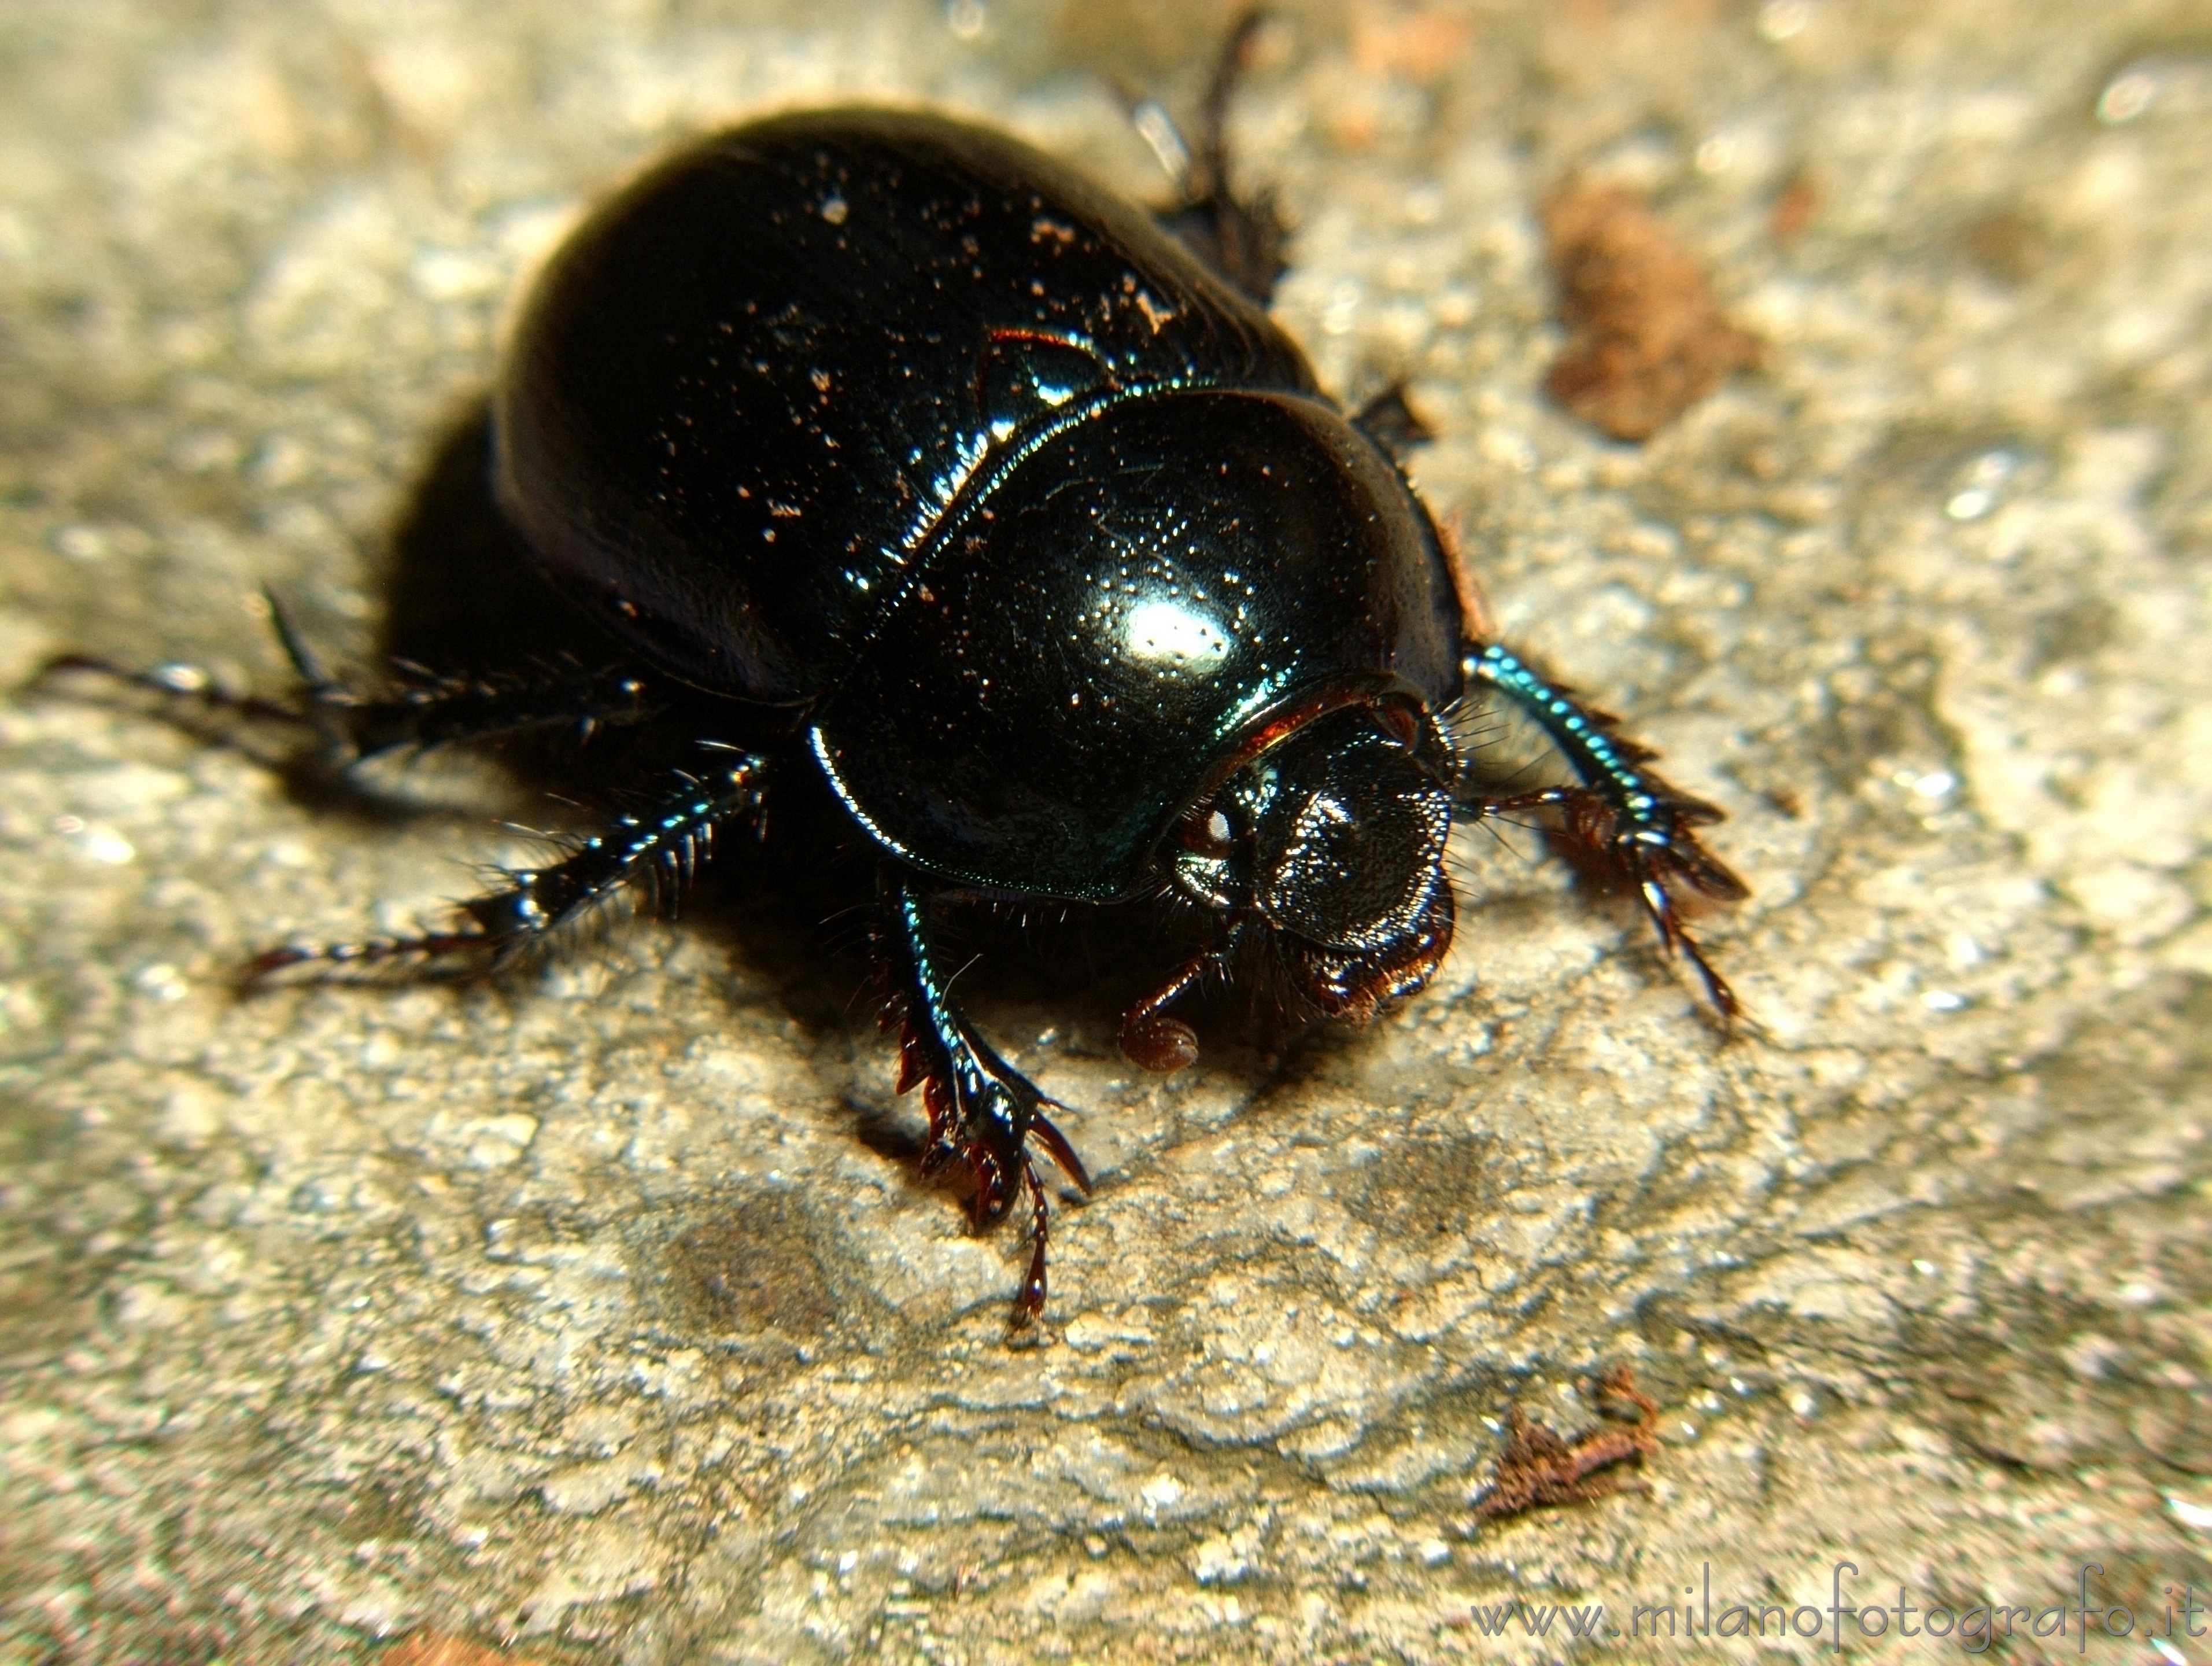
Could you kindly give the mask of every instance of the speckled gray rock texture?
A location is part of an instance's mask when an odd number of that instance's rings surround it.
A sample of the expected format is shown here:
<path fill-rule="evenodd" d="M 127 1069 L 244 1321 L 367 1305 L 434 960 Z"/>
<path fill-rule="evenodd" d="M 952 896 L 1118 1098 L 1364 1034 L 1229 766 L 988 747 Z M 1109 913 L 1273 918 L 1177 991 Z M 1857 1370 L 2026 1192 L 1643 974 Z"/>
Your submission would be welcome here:
<path fill-rule="evenodd" d="M 1709 931 L 1758 1024 L 1723 1040 L 1631 919 L 1579 897 L 1533 854 L 1470 842 L 1461 939 L 1441 977 L 1402 1014 L 1359 1036 L 1316 1036 L 1161 1081 L 1118 1061 L 1104 1001 L 1001 988 L 981 1015 L 1050 1093 L 1100 1179 L 1095 1200 L 1064 1209 L 1049 1325 L 1028 1346 L 1005 1325 L 1019 1233 L 969 1236 L 957 1206 L 860 1134 L 910 1110 L 864 1011 L 841 1015 L 795 937 L 645 926 L 495 990 L 289 991 L 240 1005 L 228 988 L 257 948 L 408 925 L 522 846 L 493 818 L 545 814 L 502 775 L 457 764 L 404 777 L 426 813 L 317 814 L 239 754 L 84 698 L 18 698 L 0 708 L 0 1660 L 229 1662 L 369 1659 L 419 1626 L 554 1661 L 1805 1657 L 1826 1645 L 1840 1560 L 1845 1601 L 1914 1604 L 1842 1642 L 1866 1658 L 1935 1658 L 1989 1600 L 2130 1605 L 2144 1661 L 2168 1590 L 2212 1590 L 2212 9 L 2186 3 L 1650 0 L 1290 9 L 1270 37 L 1236 127 L 1252 173 L 1273 179 L 1298 227 L 1279 306 L 1325 378 L 1356 398 L 1401 374 L 1441 435 L 1415 471 L 1460 523 L 1507 630 L 1664 748 L 1670 775 L 1733 818 L 1715 842 L 1756 897 Z M 1005 124 L 1127 189 L 1157 192 L 1113 76 L 1192 100 L 1226 15 L 1211 6 L 823 3 L 751 10 L 679 0 L 16 0 L 0 15 L 0 681 L 65 647 L 210 663 L 275 688 L 259 586 L 340 653 L 365 655 L 398 524 L 442 434 L 487 387 L 505 308 L 580 205 L 680 136 L 748 113 L 829 99 L 929 100 Z M 1764 363 L 1641 448 L 1608 443 L 1540 392 L 1558 335 L 1534 214 L 1571 171 L 1626 184 L 1708 261 Z M 1556 1427 L 1582 1422 L 1572 1385 L 1622 1361 L 1661 1402 L 1650 1492 L 1505 1522 L 1478 1523 L 1470 1499 L 1521 1402 Z M 1818 1606 L 1819 1639 L 1729 1634 L 1731 1602 Z M 1633 1604 L 1689 1603 L 1711 1583 L 1714 1636 L 1653 1641 Z M 1929 1604 L 1965 1625 L 1947 1641 L 1903 1641 Z"/>

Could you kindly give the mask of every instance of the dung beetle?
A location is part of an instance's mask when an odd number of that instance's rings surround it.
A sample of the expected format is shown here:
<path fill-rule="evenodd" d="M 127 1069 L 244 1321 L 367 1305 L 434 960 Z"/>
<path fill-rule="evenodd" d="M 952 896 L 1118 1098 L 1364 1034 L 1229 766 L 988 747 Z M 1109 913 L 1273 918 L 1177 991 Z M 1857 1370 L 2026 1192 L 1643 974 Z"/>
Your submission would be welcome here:
<path fill-rule="evenodd" d="M 945 907 L 1008 897 L 1108 906 L 1166 899 L 1200 918 L 1199 947 L 1124 1017 L 1122 1049 L 1139 1066 L 1170 1071 L 1196 1058 L 1194 1032 L 1167 1009 L 1201 982 L 1267 976 L 1296 1012 L 1364 1021 L 1423 988 L 1451 945 L 1455 913 L 1444 852 L 1455 824 L 1538 818 L 1601 877 L 1634 890 L 1666 950 L 1686 955 L 1724 1019 L 1736 1003 L 1678 918 L 1680 892 L 1730 901 L 1744 888 L 1696 839 L 1719 812 L 1651 774 L 1645 752 L 1502 645 L 1478 639 L 1437 528 L 1396 460 L 1407 413 L 1392 395 L 1348 416 L 1263 307 L 1277 271 L 1273 212 L 1228 192 L 1219 133 L 1231 48 L 1176 210 L 1158 219 L 1018 141 L 938 115 L 857 107 L 775 117 L 714 135 L 658 164 L 587 218 L 537 280 L 493 398 L 495 496 L 557 587 L 615 633 L 634 661 L 504 683 L 420 675 L 372 698 L 323 674 L 280 613 L 277 625 L 305 687 L 295 705 L 237 699 L 179 670 L 128 674 L 143 684 L 314 726 L 340 759 L 562 723 L 625 723 L 653 710 L 672 683 L 757 733 L 764 714 L 781 739 L 657 784 L 645 808 L 465 904 L 451 932 L 264 954 L 252 970 L 393 958 L 496 969 L 629 887 L 678 879 L 759 821 L 779 772 L 817 770 L 878 859 L 874 944 L 907 1088 L 926 1088 L 928 1169 L 965 1164 L 979 1229 L 1028 1193 L 1035 1240 L 1015 1322 L 1044 1305 L 1048 1207 L 1032 1141 L 1085 1191 L 1090 1179 L 1039 1092 L 964 1017 L 933 934 Z M 1573 771 L 1571 786 L 1486 791 L 1450 720 L 1486 690 L 1532 719 Z"/>

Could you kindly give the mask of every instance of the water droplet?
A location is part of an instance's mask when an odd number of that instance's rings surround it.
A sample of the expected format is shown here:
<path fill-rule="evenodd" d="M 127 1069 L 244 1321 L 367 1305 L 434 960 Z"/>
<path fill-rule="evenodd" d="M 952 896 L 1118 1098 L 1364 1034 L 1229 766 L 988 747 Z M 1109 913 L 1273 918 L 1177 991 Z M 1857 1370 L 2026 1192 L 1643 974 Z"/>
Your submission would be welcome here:
<path fill-rule="evenodd" d="M 1755 30 L 1759 39 L 1771 44 L 1778 44 L 1792 39 L 1802 32 L 1809 22 L 1813 9 L 1810 0 L 1764 0 L 1757 13 Z"/>
<path fill-rule="evenodd" d="M 111 830 L 95 828 L 88 831 L 83 842 L 84 854 L 91 860 L 103 865 L 121 866 L 130 864 L 137 855 L 136 848 L 128 840 Z"/>
<path fill-rule="evenodd" d="M 2133 121 L 2147 112 L 2155 102 L 2160 88 L 2157 77 L 2143 69 L 2132 69 L 2114 77 L 2101 91 L 2095 107 L 2098 120 L 2108 125 L 2117 125 Z"/>

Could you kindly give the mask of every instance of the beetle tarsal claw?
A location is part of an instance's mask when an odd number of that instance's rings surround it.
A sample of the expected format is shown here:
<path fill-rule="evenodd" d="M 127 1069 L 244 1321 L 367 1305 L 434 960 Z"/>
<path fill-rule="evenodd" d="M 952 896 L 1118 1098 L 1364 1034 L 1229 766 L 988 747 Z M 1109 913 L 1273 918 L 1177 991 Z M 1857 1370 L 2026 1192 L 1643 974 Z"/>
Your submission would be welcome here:
<path fill-rule="evenodd" d="M 1045 1298 L 1049 1210 L 1048 1194 L 1028 1145 L 1032 1138 L 1079 1192 L 1088 1195 L 1093 1184 L 1085 1164 L 1047 1112 L 1067 1108 L 1047 1096 L 965 1023 L 955 1018 L 942 1037 L 915 1020 L 913 1002 L 896 996 L 884 1011 L 900 1032 L 901 1061 L 898 1091 L 921 1085 L 929 1117 L 929 1134 L 920 1163 L 924 1174 L 939 1173 L 957 1160 L 965 1165 L 972 1189 L 968 1203 L 970 1230 L 979 1234 L 1000 1225 L 1024 1189 L 1031 1201 L 1032 1250 L 1029 1266 L 1016 1299 L 1011 1322 L 1020 1329 L 1042 1310 Z"/>
<path fill-rule="evenodd" d="M 1033 1118 L 1031 1131 L 1069 1180 L 1086 1196 L 1092 1189 L 1092 1182 L 1085 1166 L 1064 1135 L 1048 1118 L 1040 1113 Z M 1066 1109 L 1054 1102 L 1046 1101 L 1059 1109 Z"/>
<path fill-rule="evenodd" d="M 1047 1298 L 1047 1253 L 1049 1234 L 1049 1209 L 1045 1191 L 1033 1161 L 1024 1158 L 1023 1177 L 1032 1201 L 1032 1247 L 1030 1262 L 1010 1321 L 1015 1329 L 1024 1328 L 1042 1310 Z"/>

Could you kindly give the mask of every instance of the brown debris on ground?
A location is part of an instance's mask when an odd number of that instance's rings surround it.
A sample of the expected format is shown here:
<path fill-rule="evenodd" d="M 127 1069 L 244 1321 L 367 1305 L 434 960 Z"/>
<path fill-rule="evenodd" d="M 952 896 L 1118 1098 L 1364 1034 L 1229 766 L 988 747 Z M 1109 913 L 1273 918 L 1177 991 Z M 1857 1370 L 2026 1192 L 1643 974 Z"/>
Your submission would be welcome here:
<path fill-rule="evenodd" d="M 1802 167 L 1792 173 L 1773 200 L 1768 216 L 1767 230 L 1770 239 L 1778 246 L 1787 246 L 1801 237 L 1818 216 L 1822 204 L 1823 193 L 1817 176 Z"/>
<path fill-rule="evenodd" d="M 1643 203 L 1617 188 L 1572 181 L 1548 199 L 1541 211 L 1549 260 L 1559 289 L 1559 315 L 1570 337 L 1546 379 L 1547 392 L 1568 410 L 1619 440 L 1644 441 L 1717 388 L 1734 370 L 1756 362 L 1763 346 L 1758 337 L 1728 322 L 1718 307 L 1702 264 Z"/>
<path fill-rule="evenodd" d="M 1596 1424 L 1565 1438 L 1528 1418 L 1517 1404 L 1508 1412 L 1508 1441 L 1496 1461 L 1491 1481 L 1474 1503 L 1479 1519 L 1501 1519 L 1539 1508 L 1595 1500 L 1620 1492 L 1649 1490 L 1642 1479 L 1622 1472 L 1656 1450 L 1656 1404 L 1636 1388 L 1630 1370 L 1623 1365 L 1608 1371 L 1594 1383 L 1594 1398 L 1601 1411 L 1615 1411 L 1623 1405 L 1633 1409 L 1633 1420 Z"/>

